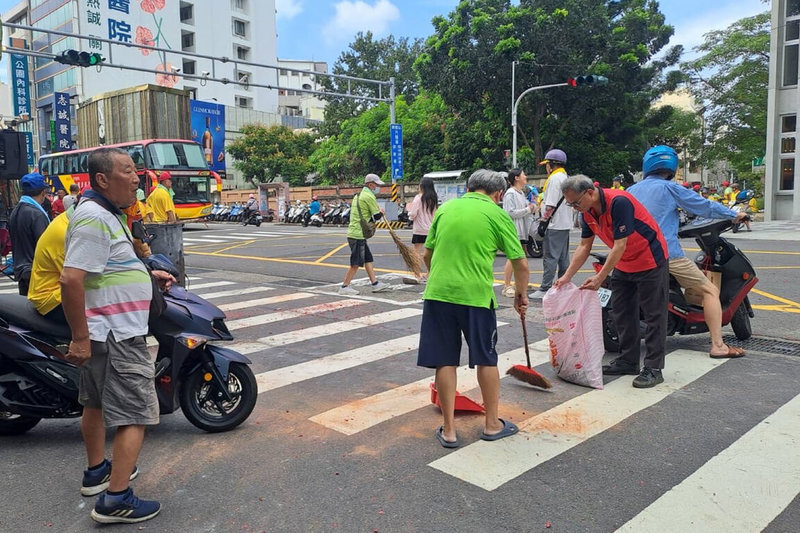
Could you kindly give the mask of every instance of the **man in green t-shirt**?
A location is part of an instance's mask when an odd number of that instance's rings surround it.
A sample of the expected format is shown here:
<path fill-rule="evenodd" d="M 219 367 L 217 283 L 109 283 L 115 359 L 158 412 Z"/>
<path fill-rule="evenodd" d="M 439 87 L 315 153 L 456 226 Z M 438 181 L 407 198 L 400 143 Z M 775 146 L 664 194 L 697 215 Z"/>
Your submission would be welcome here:
<path fill-rule="evenodd" d="M 362 229 L 361 220 L 377 222 L 384 214 L 377 204 L 376 194 L 380 191 L 381 186 L 385 185 L 376 174 L 370 173 L 365 178 L 365 183 L 362 191 L 355 196 L 352 202 L 350 213 L 350 220 L 347 233 L 347 239 L 351 252 L 350 267 L 338 292 L 343 295 L 358 295 L 358 291 L 350 286 L 350 283 L 360 267 L 365 269 L 371 283 L 371 292 L 378 292 L 385 291 L 390 286 L 377 280 L 373 268 L 373 257 Z"/>
<path fill-rule="evenodd" d="M 460 363 L 461 339 L 462 332 L 469 347 L 469 368 L 478 367 L 478 377 L 486 412 L 483 440 L 495 440 L 515 434 L 519 429 L 512 423 L 498 418 L 499 390 L 500 381 L 497 365 L 498 356 L 496 350 L 497 330 L 493 268 L 497 249 L 503 250 L 513 266 L 515 283 L 514 308 L 523 318 L 528 304 L 527 290 L 529 277 L 528 265 L 512 219 L 498 204 L 506 186 L 504 173 L 481 169 L 472 174 L 467 183 L 468 193 L 462 197 L 445 203 L 437 210 L 428 234 L 424 259 L 430 273 L 425 293 L 417 365 L 436 369 L 436 384 L 443 415 L 443 425 L 436 430 L 436 436 L 441 445 L 452 449 L 459 445 L 454 424 L 454 407 L 456 392 L 456 370 Z"/>

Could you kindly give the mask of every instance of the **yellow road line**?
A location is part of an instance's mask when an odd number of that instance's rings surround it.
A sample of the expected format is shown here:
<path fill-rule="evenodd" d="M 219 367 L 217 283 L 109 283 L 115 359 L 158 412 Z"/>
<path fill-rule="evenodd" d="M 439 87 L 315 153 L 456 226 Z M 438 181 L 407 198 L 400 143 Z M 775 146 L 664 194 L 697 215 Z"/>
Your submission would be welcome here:
<path fill-rule="evenodd" d="M 252 241 L 248 241 L 240 242 L 234 245 L 213 252 L 214 254 L 218 254 L 234 249 L 246 246 L 252 244 L 257 241 L 254 240 L 250 240 Z"/>
<path fill-rule="evenodd" d="M 347 246 L 348 246 L 348 242 L 343 244 L 335 248 L 328 253 L 319 258 L 315 261 L 313 262 L 318 264 L 329 258 L 334 255 Z"/>
<path fill-rule="evenodd" d="M 766 311 L 779 312 L 791 313 L 796 314 L 800 314 L 800 308 L 797 308 L 789 306 L 780 306 L 764 305 L 766 306 L 758 305 L 751 305 L 754 310 Z"/>
<path fill-rule="evenodd" d="M 787 305 L 796 308 L 800 311 L 800 303 L 792 301 L 770 293 L 753 288 L 751 291 L 752 292 Z"/>

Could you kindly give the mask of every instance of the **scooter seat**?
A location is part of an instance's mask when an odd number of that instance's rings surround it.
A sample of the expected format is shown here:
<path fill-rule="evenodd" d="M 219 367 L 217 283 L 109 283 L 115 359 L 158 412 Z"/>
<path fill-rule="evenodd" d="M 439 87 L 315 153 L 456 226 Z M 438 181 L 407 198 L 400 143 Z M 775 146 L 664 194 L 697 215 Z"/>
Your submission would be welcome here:
<path fill-rule="evenodd" d="M 50 321 L 37 312 L 33 304 L 27 297 L 19 295 L 0 295 L 0 318 L 11 324 L 28 330 L 46 334 L 51 337 L 63 339 L 71 339 L 71 330 L 65 325 Z"/>

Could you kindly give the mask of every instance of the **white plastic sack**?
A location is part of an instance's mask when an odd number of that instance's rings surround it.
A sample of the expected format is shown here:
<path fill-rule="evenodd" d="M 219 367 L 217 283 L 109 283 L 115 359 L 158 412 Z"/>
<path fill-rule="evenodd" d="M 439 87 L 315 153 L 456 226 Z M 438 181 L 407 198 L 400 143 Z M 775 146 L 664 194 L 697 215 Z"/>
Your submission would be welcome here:
<path fill-rule="evenodd" d="M 598 389 L 603 389 L 602 360 L 604 351 L 602 328 L 602 309 L 596 292 L 591 290 L 580 290 L 575 284 L 569 283 L 558 288 L 550 288 L 543 299 L 543 310 L 545 326 L 548 335 L 551 352 L 551 363 L 560 378 L 573 383 Z"/>

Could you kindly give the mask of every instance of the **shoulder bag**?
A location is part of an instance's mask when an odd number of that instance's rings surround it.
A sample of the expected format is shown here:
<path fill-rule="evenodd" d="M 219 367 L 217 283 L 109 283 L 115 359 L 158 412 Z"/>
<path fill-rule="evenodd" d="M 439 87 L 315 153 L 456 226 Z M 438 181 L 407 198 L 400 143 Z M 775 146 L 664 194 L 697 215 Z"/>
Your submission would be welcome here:
<path fill-rule="evenodd" d="M 547 219 L 542 219 L 539 223 L 537 230 L 539 237 L 543 238 L 548 228 L 549 224 L 556 212 L 559 208 L 564 200 L 563 194 L 562 197 L 559 201 L 555 207 L 553 211 Z"/>

